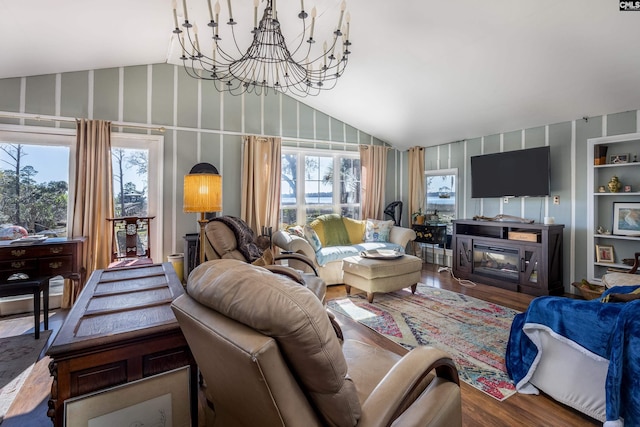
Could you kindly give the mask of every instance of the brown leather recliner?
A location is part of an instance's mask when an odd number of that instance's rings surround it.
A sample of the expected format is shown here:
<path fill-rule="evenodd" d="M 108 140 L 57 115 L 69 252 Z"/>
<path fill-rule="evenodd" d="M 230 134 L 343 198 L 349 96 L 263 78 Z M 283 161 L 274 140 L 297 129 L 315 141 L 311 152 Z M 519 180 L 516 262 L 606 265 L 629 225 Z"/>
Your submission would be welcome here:
<path fill-rule="evenodd" d="M 246 262 L 254 261 L 248 258 L 248 254 L 252 252 L 241 247 L 242 243 L 237 241 L 236 232 L 226 224 L 235 224 L 239 227 L 244 228 L 249 237 L 250 243 L 255 246 L 255 234 L 244 221 L 236 217 L 226 216 L 232 221 L 224 222 L 225 218 L 215 218 L 205 225 L 205 260 L 228 259 L 234 259 Z M 275 265 L 269 268 L 281 274 L 287 274 L 313 291 L 320 300 L 324 302 L 326 293 L 326 284 L 318 275 L 312 261 L 302 254 L 284 254 L 274 256 L 264 263 Z M 313 273 L 306 273 L 288 268 L 281 268 L 277 265 L 284 260 L 295 260 L 308 266 Z M 254 251 L 259 249 L 255 247 Z"/>
<path fill-rule="evenodd" d="M 207 262 L 195 269 L 189 277 L 186 293 L 175 300 L 172 307 L 206 383 L 206 394 L 213 410 L 207 414 L 207 426 L 439 426 L 461 426 L 461 402 L 457 371 L 453 362 L 445 352 L 428 347 L 418 347 L 403 357 L 374 346 L 348 339 L 341 343 L 335 335 L 322 303 L 307 289 L 288 278 L 238 260 L 218 260 Z"/>

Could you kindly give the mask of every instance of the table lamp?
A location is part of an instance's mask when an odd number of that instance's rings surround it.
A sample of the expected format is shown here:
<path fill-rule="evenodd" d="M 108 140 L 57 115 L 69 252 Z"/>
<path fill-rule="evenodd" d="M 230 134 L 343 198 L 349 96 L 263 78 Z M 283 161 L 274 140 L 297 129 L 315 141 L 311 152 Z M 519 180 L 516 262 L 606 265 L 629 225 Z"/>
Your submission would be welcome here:
<path fill-rule="evenodd" d="M 216 167 L 208 163 L 197 163 L 184 178 L 183 211 L 200 213 L 200 219 L 198 220 L 200 227 L 199 243 L 200 247 L 200 263 L 205 262 L 205 257 L 204 240 L 205 236 L 204 231 L 205 226 L 208 221 L 205 217 L 205 212 L 218 212 L 222 211 L 222 178 Z"/>

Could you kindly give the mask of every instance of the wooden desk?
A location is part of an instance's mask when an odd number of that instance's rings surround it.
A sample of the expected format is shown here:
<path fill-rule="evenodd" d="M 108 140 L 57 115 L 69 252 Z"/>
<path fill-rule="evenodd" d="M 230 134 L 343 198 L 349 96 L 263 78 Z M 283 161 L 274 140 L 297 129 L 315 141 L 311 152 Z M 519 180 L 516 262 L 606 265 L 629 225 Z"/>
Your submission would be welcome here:
<path fill-rule="evenodd" d="M 54 380 L 52 386 L 48 414 L 56 427 L 64 426 L 64 403 L 67 399 L 148 377 L 187 365 L 191 367 L 191 409 L 192 425 L 197 427 L 197 366 L 170 306 L 172 301 L 184 292 L 171 263 L 164 263 L 132 268 L 96 270 L 91 276 L 47 353 L 52 359 L 49 368 Z"/>
<path fill-rule="evenodd" d="M 30 278 L 39 277 L 49 277 L 60 276 L 74 280 L 78 286 L 74 287 L 79 290 L 84 282 L 86 271 L 82 263 L 82 249 L 85 238 L 56 238 L 47 239 L 41 242 L 32 243 L 28 245 L 19 245 L 11 244 L 11 241 L 0 241 L 0 281 L 4 281 L 14 273 L 26 273 Z"/>

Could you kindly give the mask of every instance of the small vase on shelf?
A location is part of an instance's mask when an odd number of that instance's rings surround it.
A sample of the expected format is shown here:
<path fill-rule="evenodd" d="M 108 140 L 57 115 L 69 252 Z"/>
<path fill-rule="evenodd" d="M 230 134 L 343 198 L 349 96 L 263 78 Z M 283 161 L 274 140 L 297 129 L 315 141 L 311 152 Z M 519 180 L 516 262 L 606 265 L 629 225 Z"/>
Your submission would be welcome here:
<path fill-rule="evenodd" d="M 609 189 L 610 192 L 615 193 L 619 192 L 622 186 L 617 176 L 613 176 L 607 185 Z"/>

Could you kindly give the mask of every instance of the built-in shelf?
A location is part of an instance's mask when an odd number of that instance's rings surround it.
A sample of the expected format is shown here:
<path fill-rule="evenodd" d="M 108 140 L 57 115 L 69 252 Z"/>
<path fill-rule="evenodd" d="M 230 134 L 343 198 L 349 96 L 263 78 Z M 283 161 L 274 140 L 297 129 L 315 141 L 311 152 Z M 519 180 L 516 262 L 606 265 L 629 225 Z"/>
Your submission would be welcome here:
<path fill-rule="evenodd" d="M 640 203 L 640 162 L 620 163 L 611 163 L 611 156 L 626 154 L 632 159 L 640 154 L 640 133 L 627 134 L 588 139 L 588 158 L 587 183 L 586 187 L 589 195 L 587 199 L 587 243 L 586 247 L 587 271 L 587 277 L 589 281 L 599 282 L 601 278 L 610 268 L 621 269 L 627 269 L 631 267 L 620 262 L 626 258 L 631 258 L 638 249 L 640 241 L 640 229 L 639 236 L 625 236 L 609 234 L 598 234 L 596 230 L 600 227 L 613 233 L 615 219 L 613 215 L 615 203 Z M 614 263 L 597 262 L 596 251 L 596 245 L 613 247 Z M 608 191 L 607 184 L 612 176 L 617 176 L 623 186 L 630 185 L 632 191 L 626 192 L 622 191 L 612 192 Z M 600 156 L 600 162 L 606 161 L 606 164 L 596 164 L 595 150 L 599 151 L 606 146 L 606 155 L 604 159 Z M 605 192 L 597 191 L 600 186 L 605 188 Z"/>

